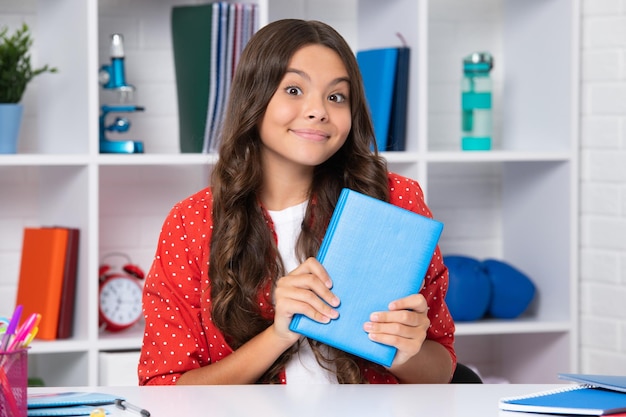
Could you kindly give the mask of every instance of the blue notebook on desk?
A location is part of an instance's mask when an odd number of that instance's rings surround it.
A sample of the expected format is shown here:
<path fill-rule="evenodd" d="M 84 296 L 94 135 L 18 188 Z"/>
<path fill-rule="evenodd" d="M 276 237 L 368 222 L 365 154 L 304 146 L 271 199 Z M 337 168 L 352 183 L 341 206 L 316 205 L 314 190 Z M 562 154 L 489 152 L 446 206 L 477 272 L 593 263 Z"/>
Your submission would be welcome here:
<path fill-rule="evenodd" d="M 626 376 L 589 375 L 579 374 L 559 374 L 559 378 L 581 383 L 579 384 L 557 389 L 530 394 L 525 396 L 505 398 L 500 400 L 500 409 L 508 411 L 517 411 L 535 413 L 578 415 L 588 415 L 599 416 L 626 412 Z"/>
<path fill-rule="evenodd" d="M 93 392 L 73 392 L 62 392 L 42 394 L 29 394 L 27 400 L 27 416 L 32 417 L 59 416 L 89 416 L 94 407 L 99 406 L 114 404 L 115 400 L 123 397 L 103 393 Z"/>
<path fill-rule="evenodd" d="M 318 253 L 317 258 L 326 269 L 333 282 L 332 291 L 340 298 L 339 317 L 326 324 L 317 322 L 302 315 L 295 315 L 290 325 L 290 329 L 318 341 L 387 367 L 391 365 L 396 352 L 394 347 L 371 341 L 362 327 L 373 311 L 386 311 L 391 301 L 419 292 L 442 230 L 442 223 L 349 189 L 344 189 L 340 196 Z"/>

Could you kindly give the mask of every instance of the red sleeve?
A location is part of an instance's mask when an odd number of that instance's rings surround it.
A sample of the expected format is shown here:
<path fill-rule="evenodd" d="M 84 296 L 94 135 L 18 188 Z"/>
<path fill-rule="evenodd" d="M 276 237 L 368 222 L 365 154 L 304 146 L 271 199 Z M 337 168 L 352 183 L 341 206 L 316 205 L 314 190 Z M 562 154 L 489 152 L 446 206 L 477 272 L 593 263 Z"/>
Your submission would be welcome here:
<path fill-rule="evenodd" d="M 143 309 L 145 321 L 145 328 L 138 369 L 139 385 L 159 385 L 175 384 L 179 376 L 187 371 L 211 363 L 211 355 L 225 356 L 232 351 L 224 342 L 221 334 L 212 324 L 210 318 L 208 292 L 208 250 L 211 226 L 210 209 L 210 193 L 207 189 L 177 204 L 170 212 L 164 222 L 153 262 L 146 279 L 143 298 Z"/>
<path fill-rule="evenodd" d="M 447 267 L 444 265 L 439 246 L 437 246 L 425 277 L 424 288 L 420 291 L 426 299 L 429 306 L 428 315 L 431 323 L 427 335 L 428 339 L 436 341 L 445 347 L 450 354 L 454 369 L 456 365 L 456 356 L 454 348 L 454 339 L 455 325 L 445 302 L 445 297 L 448 287 L 449 280 Z M 428 217 L 433 218 L 432 214 L 425 202 L 422 189 L 416 181 L 396 174 L 389 174 L 390 202 L 395 205 Z"/>

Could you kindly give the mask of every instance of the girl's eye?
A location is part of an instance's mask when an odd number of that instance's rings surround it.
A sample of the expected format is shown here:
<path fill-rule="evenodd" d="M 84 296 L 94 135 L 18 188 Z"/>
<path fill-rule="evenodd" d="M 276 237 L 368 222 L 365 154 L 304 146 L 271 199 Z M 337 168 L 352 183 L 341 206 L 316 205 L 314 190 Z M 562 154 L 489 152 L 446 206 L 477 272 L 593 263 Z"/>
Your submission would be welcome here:
<path fill-rule="evenodd" d="M 329 96 L 329 100 L 333 102 L 340 103 L 342 103 L 346 101 L 346 96 L 342 94 L 338 93 L 337 93 Z"/>
<path fill-rule="evenodd" d="M 290 86 L 285 89 L 285 91 L 290 95 L 301 95 L 302 93 L 301 89 L 299 87 L 291 86 Z"/>

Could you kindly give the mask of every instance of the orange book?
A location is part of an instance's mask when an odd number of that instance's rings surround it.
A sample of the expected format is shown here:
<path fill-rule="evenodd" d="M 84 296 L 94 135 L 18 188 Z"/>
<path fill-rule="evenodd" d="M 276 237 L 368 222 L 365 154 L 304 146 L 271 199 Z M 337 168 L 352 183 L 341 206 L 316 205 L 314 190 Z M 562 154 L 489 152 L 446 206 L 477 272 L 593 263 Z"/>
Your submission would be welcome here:
<path fill-rule="evenodd" d="M 33 313 L 40 313 L 42 316 L 36 338 L 47 340 L 53 340 L 57 339 L 57 333 L 67 251 L 69 232 L 67 228 L 25 228 L 24 233 L 20 271 L 16 303 L 23 306 L 23 318 Z"/>

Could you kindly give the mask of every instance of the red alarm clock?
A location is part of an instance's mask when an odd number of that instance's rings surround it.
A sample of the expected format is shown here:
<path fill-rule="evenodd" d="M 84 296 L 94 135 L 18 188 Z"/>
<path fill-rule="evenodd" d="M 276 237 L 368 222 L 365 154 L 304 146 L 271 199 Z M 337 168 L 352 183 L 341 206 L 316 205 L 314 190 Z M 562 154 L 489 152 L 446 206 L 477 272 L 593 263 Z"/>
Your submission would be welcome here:
<path fill-rule="evenodd" d="M 130 263 L 128 256 L 118 253 L 108 255 L 104 258 L 115 256 L 124 258 L 127 262 L 118 269 L 103 263 L 99 269 L 99 320 L 100 328 L 112 332 L 120 331 L 131 327 L 142 318 L 142 298 L 144 273 L 139 266 Z"/>

